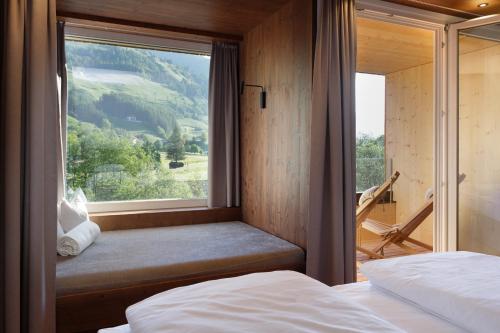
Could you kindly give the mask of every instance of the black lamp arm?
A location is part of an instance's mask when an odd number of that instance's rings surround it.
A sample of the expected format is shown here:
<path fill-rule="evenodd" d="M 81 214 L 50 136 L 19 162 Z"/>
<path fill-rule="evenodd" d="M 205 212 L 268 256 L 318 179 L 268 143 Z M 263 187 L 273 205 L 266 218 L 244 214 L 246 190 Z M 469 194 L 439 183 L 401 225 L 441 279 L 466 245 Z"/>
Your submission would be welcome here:
<path fill-rule="evenodd" d="M 252 87 L 262 88 L 261 89 L 261 91 L 264 91 L 264 87 L 260 85 L 248 84 L 245 83 L 245 86 Z"/>
<path fill-rule="evenodd" d="M 266 108 L 266 104 L 267 96 L 266 92 L 263 86 L 259 85 L 249 84 L 247 84 L 243 81 L 241 81 L 240 84 L 240 94 L 243 94 L 244 88 L 245 86 L 252 87 L 260 88 L 261 89 L 260 98 L 260 103 L 261 109 L 265 109 Z"/>

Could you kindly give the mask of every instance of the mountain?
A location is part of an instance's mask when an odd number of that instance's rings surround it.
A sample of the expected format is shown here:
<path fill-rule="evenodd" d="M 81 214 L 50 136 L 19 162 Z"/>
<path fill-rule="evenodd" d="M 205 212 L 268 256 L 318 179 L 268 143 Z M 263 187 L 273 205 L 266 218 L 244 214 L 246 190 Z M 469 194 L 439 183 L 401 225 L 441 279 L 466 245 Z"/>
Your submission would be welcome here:
<path fill-rule="evenodd" d="M 155 51 L 157 56 L 161 59 L 168 61 L 179 66 L 187 68 L 187 70 L 196 75 L 198 75 L 205 79 L 208 83 L 208 73 L 207 69 L 210 64 L 210 57 L 202 55 L 195 56 L 191 54 L 182 53 L 178 52 L 171 52 Z"/>
<path fill-rule="evenodd" d="M 161 139 L 166 139 L 177 125 L 182 129 L 182 133 L 188 137 L 195 137 L 205 134 L 207 129 L 208 82 L 209 59 L 203 56 L 101 44 L 72 41 L 66 41 L 66 54 L 68 70 L 68 115 L 79 121 L 92 123 L 98 127 L 110 125 L 114 128 L 122 130 L 135 137 L 146 134 Z"/>

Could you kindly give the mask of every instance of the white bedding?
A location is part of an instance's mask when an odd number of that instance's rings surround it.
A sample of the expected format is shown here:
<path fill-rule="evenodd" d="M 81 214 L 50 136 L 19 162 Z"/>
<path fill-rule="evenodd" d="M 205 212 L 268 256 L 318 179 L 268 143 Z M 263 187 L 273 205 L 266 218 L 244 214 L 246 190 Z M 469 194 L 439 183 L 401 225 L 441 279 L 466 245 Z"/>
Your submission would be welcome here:
<path fill-rule="evenodd" d="M 368 281 L 364 282 L 341 285 L 332 287 L 336 291 L 341 293 L 350 299 L 359 303 L 373 311 L 377 315 L 398 327 L 409 333 L 420 333 L 425 332 L 430 333 L 434 332 L 445 333 L 465 333 L 466 331 L 445 320 L 431 314 L 402 298 L 374 286 Z"/>
<path fill-rule="evenodd" d="M 500 257 L 468 252 L 449 252 L 447 253 L 435 253 L 380 260 L 369 262 L 361 266 L 361 271 L 370 281 L 374 285 L 389 291 L 471 332 L 500 332 Z"/>
<path fill-rule="evenodd" d="M 425 311 L 400 297 L 373 286 L 369 281 L 365 282 L 355 283 L 336 286 L 331 288 L 352 300 L 361 304 L 369 309 L 382 318 L 409 333 L 435 332 L 444 333 L 466 333 L 466 331 L 441 318 L 435 316 Z M 100 331 L 99 333 L 131 333 L 129 324 L 116 327 Z"/>
<path fill-rule="evenodd" d="M 130 333 L 132 332 L 129 325 L 127 324 L 125 325 L 123 325 L 115 327 L 103 329 L 101 329 L 97 332 L 99 333 Z"/>
<path fill-rule="evenodd" d="M 382 332 L 386 333 L 403 331 L 377 316 L 368 309 L 337 292 L 325 285 L 300 273 L 288 271 L 279 271 L 275 272 L 251 274 L 235 278 L 211 281 L 163 292 L 130 307 L 126 310 L 127 320 L 133 333 L 200 332 L 206 333 L 245 332 L 273 333 L 280 332 L 315 332 L 319 333 L 346 332 Z"/>
<path fill-rule="evenodd" d="M 464 332 L 500 332 L 500 257 L 467 252 L 450 252 L 419 255 L 368 262 L 360 268 L 362 272 L 371 282 L 339 286 L 331 288 L 301 274 L 288 271 L 252 274 L 236 278 L 212 281 L 172 290 L 156 295 L 127 309 L 128 325 L 100 332 L 104 333 L 217 332 L 389 332 L 459 333 Z"/>

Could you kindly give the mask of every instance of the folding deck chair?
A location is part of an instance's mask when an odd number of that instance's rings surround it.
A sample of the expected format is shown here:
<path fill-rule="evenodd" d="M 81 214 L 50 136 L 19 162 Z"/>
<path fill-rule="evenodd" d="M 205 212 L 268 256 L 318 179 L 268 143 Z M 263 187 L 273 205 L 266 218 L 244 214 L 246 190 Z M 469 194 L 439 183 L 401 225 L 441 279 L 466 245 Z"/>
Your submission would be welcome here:
<path fill-rule="evenodd" d="M 384 258 L 384 248 L 390 244 L 394 244 L 409 253 L 414 253 L 414 250 L 403 243 L 405 241 L 409 242 L 429 250 L 433 250 L 432 246 L 411 238 L 410 236 L 415 230 L 433 211 L 433 197 L 431 197 L 411 216 L 404 223 L 392 225 L 386 224 L 382 222 L 365 218 L 361 223 L 361 227 L 374 233 L 382 237 L 381 241 L 374 249 L 366 251 L 362 251 L 374 258 Z M 465 174 L 460 174 L 458 178 L 459 185 L 465 178 Z"/>
<path fill-rule="evenodd" d="M 373 194 L 373 196 L 358 207 L 356 211 L 356 228 L 358 229 L 367 218 L 369 214 L 375 207 L 385 194 L 391 187 L 401 174 L 397 171 L 381 185 L 378 188 Z M 358 251 L 363 252 L 371 257 L 380 258 L 384 257 L 368 249 L 362 247 L 358 244 L 356 247 Z"/>
<path fill-rule="evenodd" d="M 391 225 L 378 221 L 370 219 L 366 219 L 362 222 L 361 227 L 382 237 L 382 241 L 374 248 L 370 251 L 375 258 L 384 258 L 384 248 L 391 244 L 397 245 L 397 246 L 410 253 L 414 253 L 415 251 L 403 243 L 405 241 L 409 242 L 429 250 L 432 250 L 432 246 L 429 245 L 414 239 L 410 237 L 411 233 L 433 212 L 433 199 L 429 198 L 406 222 L 399 224 Z"/>

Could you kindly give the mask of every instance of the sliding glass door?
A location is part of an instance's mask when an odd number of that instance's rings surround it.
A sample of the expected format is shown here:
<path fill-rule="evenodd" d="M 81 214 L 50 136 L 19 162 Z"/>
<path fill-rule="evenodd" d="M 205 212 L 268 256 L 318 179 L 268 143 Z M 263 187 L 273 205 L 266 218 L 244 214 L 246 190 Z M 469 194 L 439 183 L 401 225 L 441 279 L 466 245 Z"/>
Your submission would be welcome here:
<path fill-rule="evenodd" d="M 500 14 L 451 26 L 450 33 L 450 130 L 451 135 L 449 157 L 450 209 L 454 209 L 450 216 L 450 228 L 449 239 L 450 249 L 465 250 L 500 255 L 500 75 Z"/>

